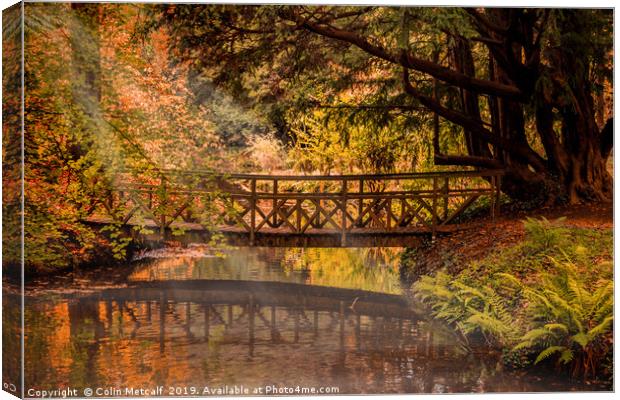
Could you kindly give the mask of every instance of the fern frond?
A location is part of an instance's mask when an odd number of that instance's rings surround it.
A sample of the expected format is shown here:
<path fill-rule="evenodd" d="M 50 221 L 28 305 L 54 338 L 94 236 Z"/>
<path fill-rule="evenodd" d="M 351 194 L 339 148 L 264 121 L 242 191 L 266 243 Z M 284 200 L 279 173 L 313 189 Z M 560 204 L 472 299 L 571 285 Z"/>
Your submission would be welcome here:
<path fill-rule="evenodd" d="M 523 283 L 517 278 L 511 274 L 500 272 L 493 275 L 500 278 L 506 282 L 511 284 L 515 287 L 519 289 L 523 289 Z"/>
<path fill-rule="evenodd" d="M 537 328 L 529 331 L 519 339 L 523 342 L 527 342 L 532 343 L 537 340 L 541 338 L 546 337 L 553 335 L 553 332 L 547 329 L 543 328 Z"/>
<path fill-rule="evenodd" d="M 466 323 L 479 328 L 485 332 L 489 332 L 499 337 L 509 336 L 511 332 L 511 327 L 505 324 L 500 320 L 488 314 L 481 313 L 477 313 L 472 315 L 465 321 Z"/>
<path fill-rule="evenodd" d="M 552 355 L 558 352 L 561 352 L 567 349 L 566 348 L 565 346 L 550 346 L 539 353 L 539 354 L 533 364 L 537 364 L 542 361 L 546 359 Z"/>
<path fill-rule="evenodd" d="M 613 314 L 613 305 L 614 307 L 613 297 L 609 297 L 605 302 L 604 304 L 600 305 L 598 309 L 597 309 L 592 317 L 592 320 L 597 322 L 605 319 L 607 315 Z"/>
<path fill-rule="evenodd" d="M 606 318 L 602 321 L 602 322 L 591 329 L 587 332 L 587 336 L 588 336 L 590 340 L 594 340 L 597 337 L 609 331 L 611 331 L 610 330 L 614 318 L 613 315 Z"/>
<path fill-rule="evenodd" d="M 485 297 L 485 296 L 483 292 L 460 281 L 456 281 L 452 284 L 455 288 L 459 289 L 459 292 L 463 294 L 468 294 L 479 298 L 484 301 Z"/>
<path fill-rule="evenodd" d="M 566 334 L 568 334 L 569 331 L 566 325 L 565 324 L 557 323 L 552 323 L 544 325 L 544 329 L 549 330 L 547 331 L 552 331 L 556 330 L 561 331 Z"/>
<path fill-rule="evenodd" d="M 609 302 L 613 305 L 613 281 L 608 281 L 607 283 L 597 289 L 594 293 L 592 297 L 592 301 L 589 309 L 587 313 L 590 316 L 600 320 L 600 318 L 596 318 L 596 316 L 600 316 L 599 310 L 606 307 Z"/>
<path fill-rule="evenodd" d="M 566 350 L 562 351 L 560 356 L 559 361 L 563 363 L 563 364 L 567 364 L 571 362 L 574 358 L 574 352 L 570 349 L 564 349 Z"/>
<path fill-rule="evenodd" d="M 581 332 L 579 332 L 571 337 L 574 341 L 580 345 L 584 350 L 590 342 L 590 338 L 587 333 Z"/>

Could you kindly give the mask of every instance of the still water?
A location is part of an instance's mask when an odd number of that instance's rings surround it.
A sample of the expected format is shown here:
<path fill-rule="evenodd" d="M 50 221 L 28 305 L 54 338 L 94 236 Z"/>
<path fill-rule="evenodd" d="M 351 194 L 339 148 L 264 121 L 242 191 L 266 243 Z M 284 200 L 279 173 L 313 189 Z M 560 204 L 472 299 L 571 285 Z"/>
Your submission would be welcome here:
<path fill-rule="evenodd" d="M 584 390 L 563 378 L 522 376 L 503 370 L 488 348 L 468 354 L 449 330 L 431 322 L 398 281 L 398 249 L 244 249 L 225 250 L 224 257 L 206 254 L 198 249 L 172 253 L 154 253 L 134 264 L 118 283 L 107 287 L 92 276 L 56 287 L 39 289 L 37 294 L 26 298 L 26 389 L 39 390 L 70 386 L 81 391 L 85 388 L 102 388 L 95 395 L 117 395 L 116 389 L 164 387 L 163 395 L 210 394 L 237 388 L 276 390 L 313 388 L 334 393 L 414 393 Z M 95 290 L 72 290 L 72 286 L 100 288 Z"/>

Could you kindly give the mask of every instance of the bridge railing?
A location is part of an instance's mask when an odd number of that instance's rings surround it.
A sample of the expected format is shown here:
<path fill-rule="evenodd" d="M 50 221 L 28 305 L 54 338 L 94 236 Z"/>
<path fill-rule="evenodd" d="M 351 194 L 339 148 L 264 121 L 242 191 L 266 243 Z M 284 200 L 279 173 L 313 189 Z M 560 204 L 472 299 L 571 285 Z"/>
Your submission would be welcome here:
<path fill-rule="evenodd" d="M 503 172 L 499 170 L 330 176 L 229 174 L 161 170 L 151 176 L 133 171 L 128 171 L 118 174 L 107 210 L 114 208 L 115 202 L 123 211 L 115 217 L 125 224 L 140 216 L 155 224 L 163 233 L 166 228 L 191 224 L 205 224 L 205 220 L 217 216 L 222 224 L 248 233 L 251 245 L 257 233 L 311 234 L 316 232 L 339 234 L 345 244 L 348 235 L 358 232 L 385 233 L 404 232 L 426 232 L 434 234 L 439 230 L 458 221 L 475 202 L 486 201 L 492 218 L 499 212 L 500 183 Z"/>

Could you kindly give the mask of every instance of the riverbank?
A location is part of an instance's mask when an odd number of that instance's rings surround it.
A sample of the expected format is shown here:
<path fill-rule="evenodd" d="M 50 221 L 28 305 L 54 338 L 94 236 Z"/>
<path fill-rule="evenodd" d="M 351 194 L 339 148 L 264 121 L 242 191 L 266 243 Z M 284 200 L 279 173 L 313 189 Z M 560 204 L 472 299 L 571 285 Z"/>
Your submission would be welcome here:
<path fill-rule="evenodd" d="M 500 362 L 506 367 L 539 373 L 543 371 L 566 374 L 587 385 L 610 385 L 613 372 L 613 221 L 611 205 L 602 205 L 545 209 L 530 213 L 507 214 L 494 224 L 482 223 L 477 227 L 448 238 L 440 238 L 421 249 L 409 249 L 403 253 L 401 275 L 413 283 L 413 296 L 426 304 L 433 318 L 451 327 L 467 347 L 472 343 L 482 341 L 501 352 Z"/>
<path fill-rule="evenodd" d="M 404 281 L 410 283 L 415 282 L 420 276 L 425 275 L 441 270 L 449 274 L 454 275 L 458 273 L 470 263 L 481 260 L 493 253 L 523 242 L 526 234 L 523 222 L 526 218 L 545 218 L 551 221 L 565 217 L 563 224 L 567 227 L 595 230 L 613 229 L 613 203 L 600 203 L 584 205 L 541 208 L 532 211 L 503 209 L 501 215 L 495 220 L 485 217 L 460 232 L 442 236 L 437 236 L 433 242 L 427 241 L 418 247 L 405 250 L 401 259 L 401 276 Z"/>

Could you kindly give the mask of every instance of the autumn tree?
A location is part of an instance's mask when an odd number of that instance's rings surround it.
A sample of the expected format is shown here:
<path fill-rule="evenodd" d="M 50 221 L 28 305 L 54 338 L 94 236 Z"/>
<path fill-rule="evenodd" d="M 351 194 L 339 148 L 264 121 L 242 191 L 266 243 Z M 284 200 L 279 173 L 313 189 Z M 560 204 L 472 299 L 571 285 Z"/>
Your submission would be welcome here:
<path fill-rule="evenodd" d="M 392 7 L 169 5 L 153 8 L 159 20 L 169 28 L 177 58 L 191 63 L 195 75 L 226 89 L 242 102 L 265 104 L 276 122 L 283 109 L 296 107 L 301 112 L 310 105 L 342 106 L 342 93 L 348 93 L 352 109 L 371 118 L 384 118 L 395 111 L 431 126 L 434 163 L 438 165 L 506 169 L 501 189 L 513 198 L 551 202 L 564 199 L 573 202 L 611 199 L 612 179 L 606 165 L 613 146 L 613 120 L 608 95 L 611 91 L 613 11 L 609 10 L 497 8 L 398 8 Z M 443 136 L 455 133 L 454 127 L 458 128 L 460 145 L 446 147 Z"/>
<path fill-rule="evenodd" d="M 24 113 L 24 143 L 25 247 L 27 271 L 51 269 L 102 261 L 108 256 L 124 257 L 128 240 L 118 233 L 102 232 L 85 222 L 97 207 L 105 207 L 114 188 L 116 174 L 122 170 L 147 171 L 142 179 L 152 179 L 158 169 L 168 168 L 191 169 L 220 169 L 217 163 L 222 163 L 221 144 L 215 132 L 210 111 L 197 104 L 187 81 L 188 71 L 180 65 L 172 66 L 169 59 L 167 35 L 163 30 L 155 30 L 140 42 L 133 37 L 141 8 L 133 5 L 105 4 L 30 3 L 25 6 L 24 59 L 25 84 Z M 5 150 L 11 149 L 11 162 L 17 161 L 14 152 L 20 150 L 5 128 Z M 16 104 L 13 98 L 3 109 L 13 115 Z M 7 263 L 19 263 L 19 253 L 6 258 Z M 2 82 L 7 89 L 21 80 Z M 12 42 L 7 41 L 4 48 L 14 52 Z"/>

